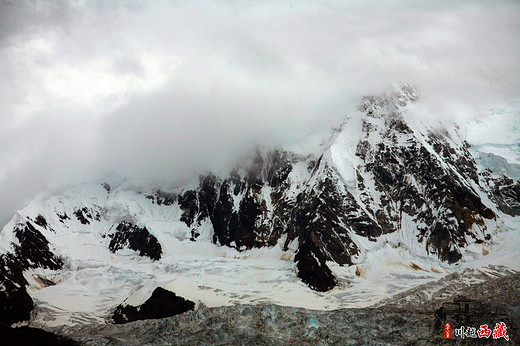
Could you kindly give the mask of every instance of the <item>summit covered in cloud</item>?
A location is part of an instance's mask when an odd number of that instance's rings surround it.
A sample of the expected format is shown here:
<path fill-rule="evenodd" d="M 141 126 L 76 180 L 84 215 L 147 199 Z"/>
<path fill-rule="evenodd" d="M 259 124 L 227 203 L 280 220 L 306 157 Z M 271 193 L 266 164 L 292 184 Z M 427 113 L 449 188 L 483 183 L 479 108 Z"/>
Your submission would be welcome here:
<path fill-rule="evenodd" d="M 401 80 L 415 84 L 422 95 L 414 114 L 435 121 L 455 121 L 462 126 L 491 107 L 507 105 L 519 96 L 520 5 L 514 1 L 413 1 L 237 2 L 211 1 L 198 2 L 142 1 L 8 1 L 0 3 L 0 222 L 4 224 L 37 193 L 51 187 L 114 176 L 154 185 L 170 185 L 190 178 L 203 171 L 224 169 L 255 146 L 282 147 L 326 134 L 357 106 L 362 96 L 383 93 Z"/>

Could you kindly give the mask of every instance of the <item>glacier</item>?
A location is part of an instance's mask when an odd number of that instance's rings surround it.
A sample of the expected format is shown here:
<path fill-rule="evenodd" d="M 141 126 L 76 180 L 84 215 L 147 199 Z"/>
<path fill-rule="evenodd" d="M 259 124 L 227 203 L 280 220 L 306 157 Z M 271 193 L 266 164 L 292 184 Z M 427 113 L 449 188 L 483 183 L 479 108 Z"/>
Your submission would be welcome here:
<path fill-rule="evenodd" d="M 28 308 L 32 315 L 11 317 L 10 322 L 26 321 L 35 328 L 110 322 L 114 308 L 121 304 L 138 306 L 146 301 L 158 286 L 204 306 L 213 307 L 249 304 L 271 304 L 319 310 L 369 306 L 409 289 L 467 269 L 487 270 L 501 264 L 517 271 L 520 267 L 520 188 L 515 163 L 476 150 L 467 142 L 462 130 L 454 124 L 447 126 L 423 122 L 413 110 L 419 96 L 414 88 L 406 84 L 387 95 L 365 97 L 361 104 L 325 141 L 314 146 L 312 152 L 293 148 L 265 149 L 261 147 L 226 174 L 203 174 L 188 185 L 168 188 L 145 189 L 124 180 L 102 181 L 43 192 L 16 214 L 0 233 L 0 251 L 4 265 L 2 295 L 27 292 L 34 304 Z"/>

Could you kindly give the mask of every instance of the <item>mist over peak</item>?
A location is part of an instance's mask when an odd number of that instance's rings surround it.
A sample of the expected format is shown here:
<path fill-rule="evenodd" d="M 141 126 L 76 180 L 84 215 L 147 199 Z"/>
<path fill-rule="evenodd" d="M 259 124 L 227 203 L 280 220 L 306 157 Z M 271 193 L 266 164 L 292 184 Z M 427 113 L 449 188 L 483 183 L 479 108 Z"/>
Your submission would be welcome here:
<path fill-rule="evenodd" d="M 0 7 L 0 74 L 3 80 L 0 91 L 0 225 L 4 223 L 34 195 L 50 187 L 92 180 L 111 174 L 132 180 L 166 183 L 195 176 L 201 171 L 223 169 L 258 145 L 272 147 L 288 145 L 327 133 L 347 115 L 355 115 L 362 96 L 383 94 L 398 81 L 405 81 L 417 87 L 422 97 L 413 106 L 417 116 L 464 123 L 490 108 L 508 104 L 520 96 L 519 80 L 520 5 L 513 1 L 427 1 L 418 3 L 386 1 L 347 2 L 228 3 L 220 1 L 176 3 L 165 1 L 152 2 L 38 1 L 3 1 Z"/>

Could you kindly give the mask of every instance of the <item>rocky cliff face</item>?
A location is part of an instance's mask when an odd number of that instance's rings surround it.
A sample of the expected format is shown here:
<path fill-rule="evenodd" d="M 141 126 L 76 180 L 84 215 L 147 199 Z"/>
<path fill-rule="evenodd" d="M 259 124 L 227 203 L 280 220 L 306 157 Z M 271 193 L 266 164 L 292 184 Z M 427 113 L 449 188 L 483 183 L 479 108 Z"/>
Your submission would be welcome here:
<path fill-rule="evenodd" d="M 409 102 L 414 102 L 418 97 L 413 89 L 407 87 L 389 96 L 364 98 L 361 106 L 360 133 L 353 133 L 348 119 L 332 138 L 328 147 L 320 157 L 304 157 L 282 151 L 275 151 L 264 155 L 257 153 L 247 170 L 233 172 L 229 178 L 221 179 L 211 176 L 202 177 L 198 189 L 186 191 L 180 198 L 184 219 L 196 238 L 198 223 L 209 217 L 215 231 L 213 240 L 223 245 L 244 249 L 274 245 L 282 235 L 287 235 L 286 244 L 296 239 L 299 245 L 295 259 L 301 279 L 315 289 L 325 291 L 335 286 L 335 279 L 325 262 L 332 261 L 342 265 L 351 265 L 362 250 L 356 241 L 357 236 L 372 240 L 383 234 L 403 231 L 410 241 L 420 243 L 425 251 L 450 263 L 457 262 L 462 257 L 461 250 L 470 242 L 481 242 L 491 239 L 485 221 L 495 219 L 495 213 L 481 201 L 481 189 L 501 200 L 500 204 L 512 204 L 512 208 L 502 207 L 503 212 L 515 213 L 518 208 L 514 201 L 519 199 L 512 184 L 498 184 L 507 191 L 482 189 L 476 163 L 468 151 L 467 144 L 459 139 L 453 139 L 446 129 L 421 129 L 425 132 L 416 132 L 406 122 L 400 110 Z M 344 137 L 358 136 L 354 151 L 341 147 Z"/>
<path fill-rule="evenodd" d="M 23 274 L 25 270 L 37 267 L 58 270 L 62 268 L 63 264 L 62 260 L 52 253 L 49 247 L 49 242 L 35 226 L 39 220 L 42 225 L 36 225 L 44 228 L 48 225 L 42 222 L 42 218 L 38 218 L 33 222 L 17 222 L 13 230 L 13 234 L 16 242 L 12 242 L 12 252 L 4 254 L 0 256 L 0 278 L 1 282 L 0 291 L 0 323 L 5 322 L 11 323 L 28 320 L 33 306 L 33 302 L 26 289 L 27 282 Z"/>
<path fill-rule="evenodd" d="M 156 190 L 149 192 L 114 192 L 109 185 L 84 198 L 50 197 L 36 207 L 20 213 L 2 232 L 3 254 L 0 259 L 2 322 L 14 322 L 27 319 L 33 303 L 25 290 L 24 270 L 35 267 L 59 270 L 67 260 L 53 251 L 53 238 L 58 245 L 60 235 L 69 232 L 89 233 L 99 245 L 113 252 L 132 250 L 155 261 L 161 261 L 165 246 L 160 235 L 149 226 L 155 212 L 166 215 L 178 231 L 172 235 L 195 242 L 206 240 L 241 251 L 272 246 L 281 242 L 286 251 L 291 244 L 297 244 L 294 258 L 299 278 L 314 290 L 328 291 L 338 284 L 329 263 L 348 266 L 359 262 L 368 250 L 367 245 L 386 234 L 395 234 L 400 243 L 421 256 L 438 258 L 448 263 L 460 261 L 467 245 L 489 241 L 498 212 L 520 216 L 520 184 L 511 179 L 479 170 L 464 141 L 459 137 L 456 129 L 423 126 L 420 122 L 406 117 L 407 104 L 415 102 L 418 97 L 414 89 L 406 85 L 391 95 L 363 98 L 357 115 L 347 118 L 324 145 L 320 155 L 306 155 L 281 149 L 267 152 L 259 150 L 239 165 L 226 177 L 209 174 L 201 176 L 197 186 L 166 191 Z M 135 199 L 147 200 L 150 218 L 143 219 L 129 207 Z"/>
<path fill-rule="evenodd" d="M 117 307 L 114 312 L 113 319 L 116 324 L 122 324 L 138 320 L 151 319 L 156 319 L 168 317 L 186 312 L 194 309 L 195 303 L 178 296 L 174 293 L 159 287 L 153 291 L 153 292 L 150 298 L 143 304 L 139 306 L 124 305 L 122 304 Z"/>

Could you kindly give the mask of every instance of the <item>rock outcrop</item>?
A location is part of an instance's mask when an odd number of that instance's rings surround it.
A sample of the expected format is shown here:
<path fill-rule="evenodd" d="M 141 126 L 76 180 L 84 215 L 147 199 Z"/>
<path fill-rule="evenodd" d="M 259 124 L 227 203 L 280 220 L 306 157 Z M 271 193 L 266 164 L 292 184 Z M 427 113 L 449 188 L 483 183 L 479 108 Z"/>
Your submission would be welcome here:
<path fill-rule="evenodd" d="M 112 317 L 115 323 L 118 324 L 126 323 L 138 320 L 151 319 L 156 319 L 168 317 L 183 313 L 194 309 L 196 303 L 178 296 L 172 292 L 159 287 L 157 287 L 153 292 L 150 298 L 141 305 L 139 306 L 134 306 L 122 304 L 117 307 Z"/>
<path fill-rule="evenodd" d="M 96 193 L 72 200 L 66 195 L 46 200 L 36 207 L 27 210 L 20 221 L 12 222 L 2 230 L 2 247 L 6 250 L 0 256 L 0 320 L 9 323 L 28 319 L 33 303 L 25 290 L 26 282 L 22 272 L 30 268 L 45 268 L 58 271 L 64 266 L 64 260 L 53 251 L 52 241 L 69 232 L 89 235 L 91 243 L 113 253 L 126 248 L 154 261 L 161 261 L 166 245 L 160 243 L 169 237 L 178 237 L 179 241 L 209 241 L 241 251 L 280 244 L 287 251 L 291 245 L 295 250 L 293 258 L 300 279 L 315 291 L 327 291 L 332 289 L 339 283 L 330 265 L 348 266 L 359 263 L 374 244 L 383 236 L 399 235 L 399 244 L 416 251 L 419 256 L 436 258 L 451 264 L 462 259 L 468 245 L 489 242 L 496 219 L 503 213 L 515 216 L 520 215 L 520 183 L 492 172 L 479 170 L 466 142 L 458 134 L 457 129 L 427 126 L 407 116 L 406 106 L 418 100 L 417 92 L 407 84 L 391 95 L 363 97 L 358 114 L 346 118 L 344 122 L 320 148 L 320 154 L 302 154 L 281 149 L 267 151 L 259 150 L 238 165 L 226 176 L 211 174 L 202 175 L 197 184 L 168 190 L 136 191 L 123 191 L 105 183 Z M 116 318 L 142 318 L 140 310 L 120 307 Z M 166 226 L 156 227 L 155 215 L 162 215 L 160 224 L 169 226 L 167 233 L 162 233 Z M 146 212 L 147 218 L 139 219 Z"/>
<path fill-rule="evenodd" d="M 161 258 L 162 250 L 161 246 L 157 239 L 144 227 L 142 228 L 127 222 L 121 222 L 116 228 L 114 233 L 109 234 L 110 239 L 109 249 L 113 252 L 124 248 L 128 248 L 138 252 L 140 256 L 146 256 L 154 260 L 158 260 Z"/>
<path fill-rule="evenodd" d="M 45 268 L 55 270 L 62 268 L 63 264 L 62 260 L 51 251 L 48 241 L 37 228 L 38 226 L 28 220 L 25 222 L 18 222 L 14 228 L 13 234 L 17 243 L 12 243 L 14 251 L 11 253 L 0 255 L 0 324 L 10 324 L 23 321 L 28 320 L 34 304 L 26 289 L 27 282 L 23 275 L 24 270 L 37 267 Z"/>

